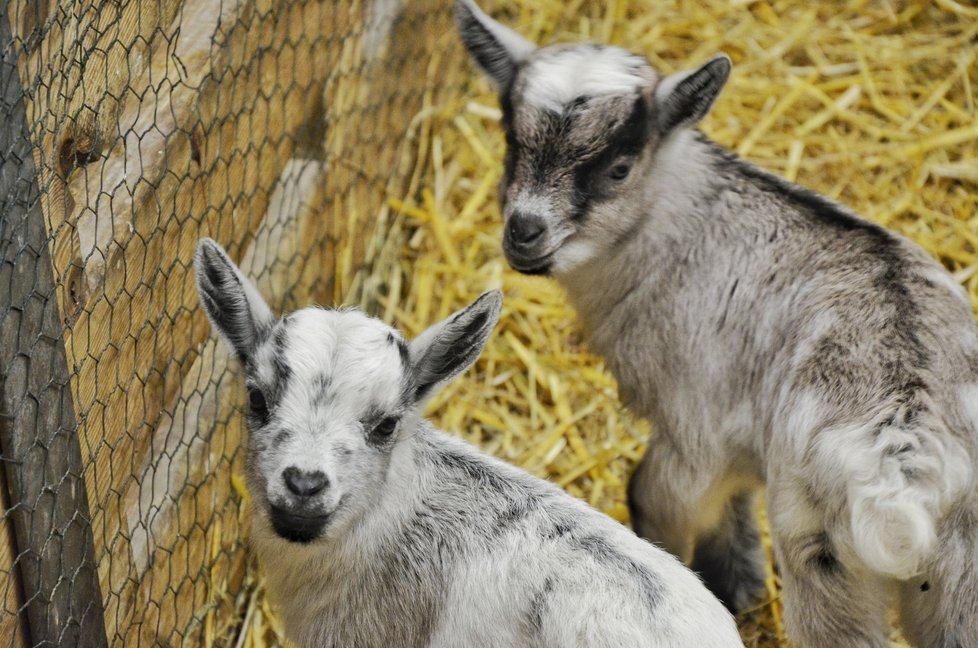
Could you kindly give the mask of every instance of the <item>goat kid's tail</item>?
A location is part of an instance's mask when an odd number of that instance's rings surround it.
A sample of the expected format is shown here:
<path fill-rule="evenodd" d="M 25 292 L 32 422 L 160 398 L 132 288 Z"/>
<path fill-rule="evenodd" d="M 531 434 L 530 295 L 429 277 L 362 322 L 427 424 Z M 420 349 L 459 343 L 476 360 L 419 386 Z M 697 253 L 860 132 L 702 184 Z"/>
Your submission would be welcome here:
<path fill-rule="evenodd" d="M 854 550 L 867 566 L 876 572 L 899 579 L 907 579 L 918 575 L 935 550 L 938 524 L 953 503 L 961 498 L 972 486 L 974 477 L 967 451 L 947 430 L 942 421 L 932 416 L 920 416 L 911 423 L 900 424 L 893 421 L 905 419 L 902 412 L 873 425 L 827 432 L 822 439 L 834 448 L 822 447 L 822 456 L 832 464 L 825 466 L 844 478 Z"/>

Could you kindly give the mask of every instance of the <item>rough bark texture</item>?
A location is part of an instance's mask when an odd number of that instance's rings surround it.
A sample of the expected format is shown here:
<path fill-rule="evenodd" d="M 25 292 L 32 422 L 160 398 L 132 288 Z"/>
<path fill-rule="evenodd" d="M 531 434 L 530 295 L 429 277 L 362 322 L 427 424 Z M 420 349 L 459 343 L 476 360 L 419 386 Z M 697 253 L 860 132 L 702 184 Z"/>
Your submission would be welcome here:
<path fill-rule="evenodd" d="M 0 623 L 0 639 L 5 645 L 102 646 L 106 644 L 86 492 L 82 478 L 83 469 L 58 305 L 26 115 L 21 83 L 9 56 L 12 41 L 7 16 L 0 16 L 0 93 L 0 272 L 0 446 L 5 474 L 4 512 L 0 522 L 0 567 L 6 574 Z"/>

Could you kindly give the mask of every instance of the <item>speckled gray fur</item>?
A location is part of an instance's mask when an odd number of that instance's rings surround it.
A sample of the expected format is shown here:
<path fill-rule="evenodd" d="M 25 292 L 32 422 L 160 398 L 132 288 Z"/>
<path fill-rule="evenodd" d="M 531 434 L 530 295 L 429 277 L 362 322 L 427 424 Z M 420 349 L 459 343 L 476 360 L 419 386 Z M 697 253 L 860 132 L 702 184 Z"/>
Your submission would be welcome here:
<path fill-rule="evenodd" d="M 722 87 L 731 66 L 723 55 L 687 72 L 663 77 L 640 56 L 596 44 L 567 44 L 537 48 L 481 12 L 470 0 L 458 0 L 456 14 L 464 43 L 499 89 L 507 140 L 506 173 L 500 191 L 506 224 L 502 250 L 520 271 L 554 276 L 575 306 L 590 347 L 605 358 L 627 406 L 653 423 L 654 435 L 628 489 L 635 529 L 700 569 L 710 586 L 733 610 L 750 606 L 762 593 L 763 560 L 752 510 L 753 495 L 766 483 L 768 514 L 783 584 L 788 634 L 799 648 L 888 646 L 884 609 L 890 602 L 900 607 L 905 631 L 920 646 L 951 648 L 978 645 L 978 511 L 975 494 L 978 471 L 978 337 L 968 297 L 939 264 L 908 240 L 872 224 L 830 201 L 739 159 L 695 130 Z"/>
<path fill-rule="evenodd" d="M 353 310 L 303 309 L 278 320 L 218 245 L 206 239 L 200 243 L 196 259 L 198 286 L 208 317 L 235 354 L 243 359 L 250 400 L 247 480 L 252 502 L 251 543 L 266 574 L 270 596 L 281 612 L 286 633 L 298 646 L 339 648 L 628 646 L 733 648 L 742 645 L 732 617 L 700 580 L 674 557 L 637 537 L 632 531 L 548 483 L 486 455 L 430 425 L 420 417 L 426 400 L 442 385 L 475 361 L 496 322 L 501 307 L 501 293 L 492 292 L 408 342 L 386 324 Z"/>

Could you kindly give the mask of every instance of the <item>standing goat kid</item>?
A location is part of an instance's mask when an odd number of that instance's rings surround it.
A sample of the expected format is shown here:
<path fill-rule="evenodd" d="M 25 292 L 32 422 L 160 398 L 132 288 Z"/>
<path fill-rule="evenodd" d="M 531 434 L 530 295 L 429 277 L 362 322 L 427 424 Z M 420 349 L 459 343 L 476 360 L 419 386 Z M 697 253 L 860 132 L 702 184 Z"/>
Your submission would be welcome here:
<path fill-rule="evenodd" d="M 409 343 L 394 329 L 354 310 L 304 309 L 276 319 L 260 295 L 216 243 L 205 238 L 198 246 L 195 263 L 200 299 L 211 322 L 243 364 L 249 394 L 247 478 L 252 500 L 252 543 L 267 575 L 270 593 L 280 607 L 288 636 L 300 646 L 314 647 L 649 646 L 677 648 L 742 646 L 732 617 L 693 574 L 669 554 L 646 543 L 624 527 L 548 483 L 498 461 L 430 426 L 421 416 L 424 403 L 442 385 L 474 363 L 498 319 L 501 293 L 490 292 Z"/>
<path fill-rule="evenodd" d="M 978 336 L 966 293 L 916 245 L 860 218 L 843 207 L 742 161 L 693 129 L 710 108 L 729 75 L 730 60 L 720 55 L 697 69 L 662 78 L 641 55 L 593 43 L 536 47 L 465 0 L 459 0 L 455 12 L 463 42 L 499 90 L 507 147 L 501 191 L 505 220 L 503 248 L 510 265 L 523 273 L 553 275 L 567 290 L 591 347 L 605 357 L 628 407 L 653 422 L 655 436 L 628 489 L 634 528 L 692 565 L 733 611 L 747 608 L 763 591 L 763 561 L 754 514 L 755 492 L 766 482 L 769 519 L 783 581 L 788 635 L 802 648 L 888 647 L 884 608 L 897 603 L 906 635 L 919 646 L 962 648 L 978 646 L 978 508 L 975 497 L 978 453 Z"/>

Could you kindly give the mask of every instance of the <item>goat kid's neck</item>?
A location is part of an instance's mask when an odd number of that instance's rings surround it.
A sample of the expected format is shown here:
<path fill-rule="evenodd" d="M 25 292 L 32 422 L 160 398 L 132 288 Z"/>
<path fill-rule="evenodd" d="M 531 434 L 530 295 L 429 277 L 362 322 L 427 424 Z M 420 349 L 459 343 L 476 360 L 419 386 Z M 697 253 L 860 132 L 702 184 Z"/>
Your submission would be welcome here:
<path fill-rule="evenodd" d="M 714 216 L 710 205 L 718 194 L 718 185 L 722 180 L 715 171 L 716 148 L 697 131 L 683 130 L 671 135 L 660 143 L 646 178 L 642 209 L 635 229 L 605 253 L 597 256 L 590 262 L 556 278 L 565 289 L 587 331 L 591 331 L 620 304 L 643 293 L 647 288 L 673 279 L 681 258 L 695 250 L 696 240 Z"/>

